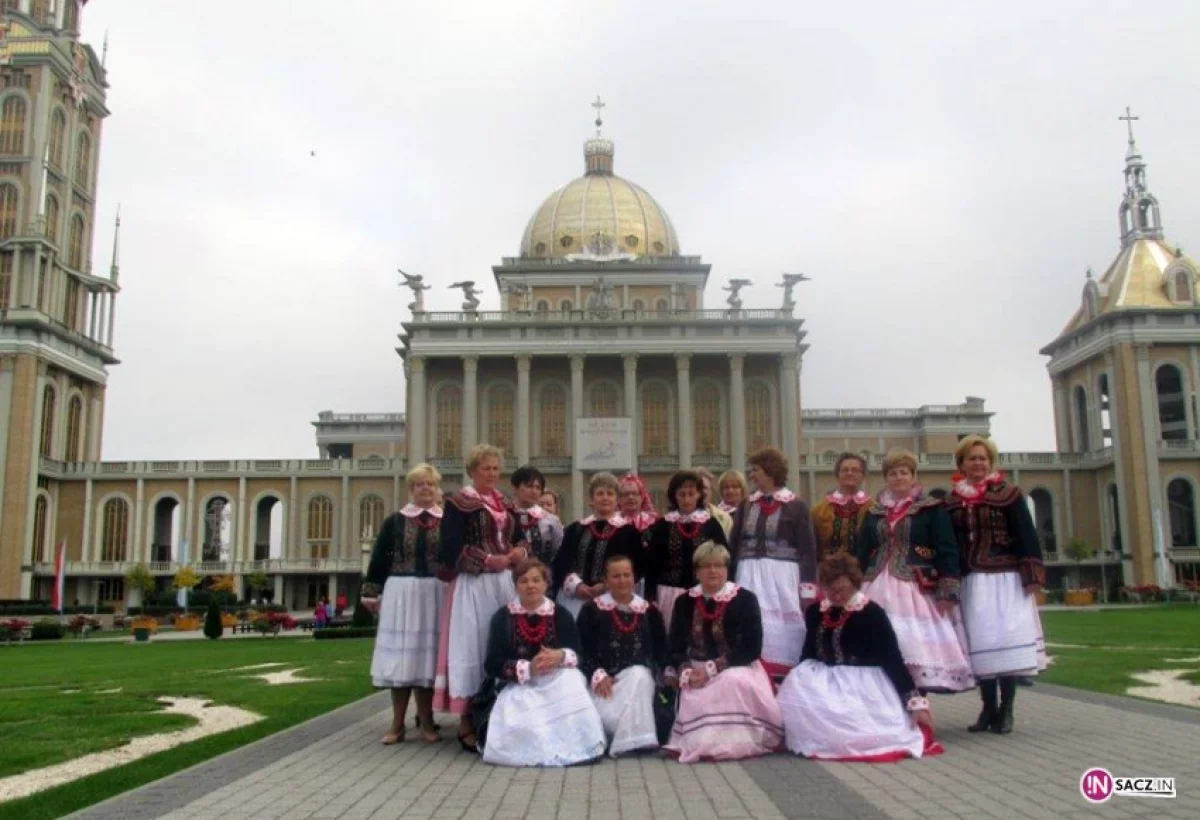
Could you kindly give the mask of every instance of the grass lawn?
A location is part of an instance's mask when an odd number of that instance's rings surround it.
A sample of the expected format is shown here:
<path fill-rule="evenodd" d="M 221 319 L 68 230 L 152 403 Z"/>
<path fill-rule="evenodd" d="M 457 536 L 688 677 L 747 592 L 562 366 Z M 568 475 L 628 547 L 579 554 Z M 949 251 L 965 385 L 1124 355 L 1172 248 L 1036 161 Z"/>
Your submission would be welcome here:
<path fill-rule="evenodd" d="M 189 716 L 156 714 L 159 696 L 205 697 L 220 705 L 239 706 L 266 718 L 252 725 L 209 737 L 21 799 L 0 804 L 0 820 L 56 817 L 192 765 L 370 694 L 369 667 L 372 639 L 315 641 L 310 638 L 265 638 L 240 640 L 153 642 L 147 644 L 101 643 L 66 640 L 0 649 L 5 668 L 0 694 L 0 778 L 119 746 L 136 736 L 180 729 L 195 722 Z M 273 686 L 249 675 L 290 668 L 301 669 L 300 676 L 322 681 Z M 287 666 L 231 672 L 232 668 L 282 661 Z"/>
<path fill-rule="evenodd" d="M 1112 694 L 1124 695 L 1130 686 L 1141 685 L 1132 678 L 1133 673 L 1157 669 L 1192 669 L 1189 679 L 1200 684 L 1200 660 L 1189 663 L 1167 662 L 1168 658 L 1183 659 L 1200 658 L 1200 607 L 1193 605 L 1176 605 L 1141 609 L 1071 610 L 1041 612 L 1042 622 L 1047 644 L 1070 644 L 1066 647 L 1048 646 L 1048 653 L 1054 657 L 1054 663 L 1042 676 L 1047 682 Z"/>

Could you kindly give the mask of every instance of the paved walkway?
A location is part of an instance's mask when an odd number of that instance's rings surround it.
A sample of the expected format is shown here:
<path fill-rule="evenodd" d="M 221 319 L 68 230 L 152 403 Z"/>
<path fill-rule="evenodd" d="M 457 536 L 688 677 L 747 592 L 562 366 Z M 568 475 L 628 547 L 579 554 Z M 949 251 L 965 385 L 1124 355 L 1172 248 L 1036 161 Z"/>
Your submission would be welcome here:
<path fill-rule="evenodd" d="M 1017 732 L 1007 737 L 968 734 L 964 728 L 978 712 L 975 695 L 934 698 L 935 714 L 946 755 L 891 765 L 823 764 L 783 754 L 740 763 L 686 766 L 653 755 L 568 769 L 518 770 L 489 767 L 462 751 L 451 738 L 452 719 L 443 716 L 445 742 L 430 746 L 415 740 L 390 748 L 377 742 L 389 719 L 385 692 L 76 814 L 78 820 L 135 820 L 336 819 L 401 818 L 495 820 L 627 820 L 634 817 L 694 820 L 745 818 L 892 818 L 896 820 L 954 818 L 1200 817 L 1200 711 L 1040 685 L 1018 691 Z M 1082 772 L 1099 765 L 1117 776 L 1174 776 L 1179 797 L 1173 800 L 1114 797 L 1102 807 L 1087 803 L 1078 790 Z"/>

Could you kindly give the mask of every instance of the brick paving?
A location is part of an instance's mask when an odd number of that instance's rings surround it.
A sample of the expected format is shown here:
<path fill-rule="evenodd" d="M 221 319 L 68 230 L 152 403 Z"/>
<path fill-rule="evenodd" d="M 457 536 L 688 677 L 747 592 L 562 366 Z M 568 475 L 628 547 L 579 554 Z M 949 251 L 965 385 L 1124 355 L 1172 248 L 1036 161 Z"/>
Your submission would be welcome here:
<path fill-rule="evenodd" d="M 966 733 L 978 710 L 975 695 L 934 698 L 935 717 L 946 755 L 889 765 L 815 763 L 784 754 L 737 763 L 686 766 L 653 755 L 566 769 L 516 770 L 485 766 L 451 740 L 454 719 L 442 716 L 447 741 L 429 746 L 416 739 L 388 748 L 377 742 L 388 721 L 386 694 L 378 695 L 73 815 L 81 819 L 233 820 L 243 818 L 314 820 L 398 818 L 497 820 L 624 820 L 628 818 L 667 818 L 693 820 L 747 818 L 892 818 L 896 820 L 937 820 L 941 818 L 1047 818 L 1200 817 L 1200 711 L 1040 685 L 1018 691 L 1017 731 L 1009 737 Z M 1104 806 L 1092 806 L 1079 794 L 1079 776 L 1094 765 L 1120 776 L 1175 776 L 1179 798 L 1172 800 L 1114 797 Z"/>

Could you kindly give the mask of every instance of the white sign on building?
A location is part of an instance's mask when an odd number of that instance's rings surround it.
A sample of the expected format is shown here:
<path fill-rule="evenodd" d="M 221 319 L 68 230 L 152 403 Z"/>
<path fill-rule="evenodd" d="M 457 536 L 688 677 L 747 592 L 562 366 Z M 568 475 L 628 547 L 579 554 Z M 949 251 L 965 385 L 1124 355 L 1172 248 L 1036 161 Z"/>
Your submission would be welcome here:
<path fill-rule="evenodd" d="M 575 421 L 575 436 L 574 459 L 575 469 L 583 471 L 608 471 L 633 469 L 633 448 L 631 419 L 624 417 L 610 418 L 582 418 Z"/>

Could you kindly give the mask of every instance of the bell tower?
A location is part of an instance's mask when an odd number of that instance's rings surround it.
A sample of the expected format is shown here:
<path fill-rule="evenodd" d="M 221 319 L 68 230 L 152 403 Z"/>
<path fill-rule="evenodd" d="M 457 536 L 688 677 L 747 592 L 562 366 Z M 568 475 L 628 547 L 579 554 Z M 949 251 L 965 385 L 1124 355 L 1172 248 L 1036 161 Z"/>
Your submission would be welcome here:
<path fill-rule="evenodd" d="M 105 103 L 107 83 L 103 59 L 79 38 L 85 0 L 0 0 L 0 355 L 0 598 L 30 598 L 33 564 L 54 561 L 53 530 L 61 463 L 99 459 L 108 366 L 118 363 L 112 352 L 114 312 L 119 276 L 116 248 L 108 275 L 94 269 L 91 250 L 96 227 L 96 185 L 102 125 L 109 112 Z M 68 560 L 81 560 L 83 544 L 68 544 Z"/>

